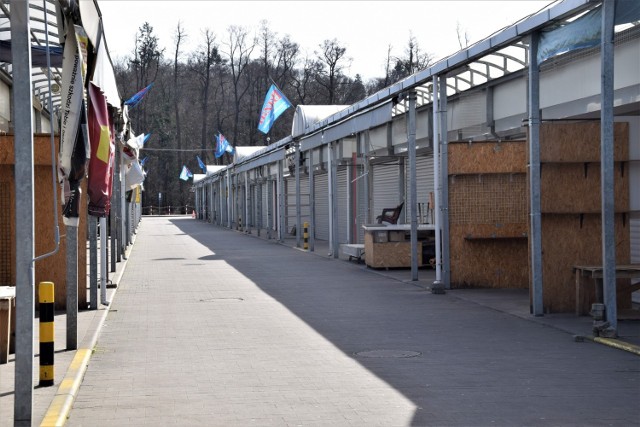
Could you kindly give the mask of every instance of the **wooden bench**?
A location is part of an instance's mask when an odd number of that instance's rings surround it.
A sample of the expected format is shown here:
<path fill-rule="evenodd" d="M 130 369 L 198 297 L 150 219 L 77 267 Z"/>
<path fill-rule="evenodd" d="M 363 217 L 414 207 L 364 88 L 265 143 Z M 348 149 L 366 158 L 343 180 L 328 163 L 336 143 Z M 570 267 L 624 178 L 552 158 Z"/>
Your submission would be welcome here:
<path fill-rule="evenodd" d="M 0 364 L 7 363 L 9 354 L 14 352 L 15 317 L 15 287 L 5 286 L 0 286 Z"/>
<path fill-rule="evenodd" d="M 584 300 L 584 278 L 591 279 L 595 288 L 596 302 L 603 302 L 603 266 L 574 266 L 573 271 L 575 275 L 576 301 L 575 310 L 578 316 L 589 314 L 589 307 L 585 307 L 587 305 Z M 618 265 L 615 267 L 616 279 L 640 279 L 640 264 L 630 264 L 626 265 Z M 636 283 L 631 285 L 631 293 L 640 289 L 640 283 Z"/>

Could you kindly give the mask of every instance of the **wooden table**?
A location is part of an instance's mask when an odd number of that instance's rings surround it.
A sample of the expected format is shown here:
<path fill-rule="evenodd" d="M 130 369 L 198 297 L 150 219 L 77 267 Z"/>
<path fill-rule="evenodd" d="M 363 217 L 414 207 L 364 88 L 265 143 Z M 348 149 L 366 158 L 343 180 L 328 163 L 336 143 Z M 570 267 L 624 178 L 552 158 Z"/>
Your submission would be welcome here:
<path fill-rule="evenodd" d="M 574 266 L 573 269 L 575 276 L 576 298 L 576 316 L 584 315 L 588 314 L 588 307 L 585 309 L 582 299 L 584 298 L 583 292 L 584 282 L 583 278 L 591 279 L 594 284 L 596 296 L 596 302 L 603 302 L 603 286 L 602 282 L 603 276 L 603 266 L 599 265 L 597 266 Z M 615 269 L 616 275 L 616 279 L 640 279 L 640 264 L 628 264 L 626 265 L 616 265 Z M 631 284 L 631 293 L 640 289 L 640 283 Z"/>
<path fill-rule="evenodd" d="M 15 287 L 4 286 L 0 286 L 0 364 L 7 363 L 9 355 L 12 351 L 13 344 L 13 340 L 12 336 L 15 332 Z"/>

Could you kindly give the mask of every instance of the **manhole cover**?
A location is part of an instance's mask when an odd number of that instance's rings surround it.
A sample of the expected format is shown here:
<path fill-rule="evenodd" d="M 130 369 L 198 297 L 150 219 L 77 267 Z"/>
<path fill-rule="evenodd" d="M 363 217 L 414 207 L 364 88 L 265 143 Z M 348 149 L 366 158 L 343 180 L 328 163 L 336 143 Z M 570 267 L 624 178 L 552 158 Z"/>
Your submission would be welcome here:
<path fill-rule="evenodd" d="M 420 352 L 404 350 L 371 350 L 367 351 L 361 351 L 354 354 L 359 357 L 378 358 L 408 358 L 420 356 L 421 354 Z"/>
<path fill-rule="evenodd" d="M 225 298 L 219 297 L 221 298 L 213 298 L 201 299 L 198 301 L 203 302 L 219 302 L 232 301 L 230 302 L 238 301 L 242 301 L 245 299 L 238 297 L 233 297 Z"/>

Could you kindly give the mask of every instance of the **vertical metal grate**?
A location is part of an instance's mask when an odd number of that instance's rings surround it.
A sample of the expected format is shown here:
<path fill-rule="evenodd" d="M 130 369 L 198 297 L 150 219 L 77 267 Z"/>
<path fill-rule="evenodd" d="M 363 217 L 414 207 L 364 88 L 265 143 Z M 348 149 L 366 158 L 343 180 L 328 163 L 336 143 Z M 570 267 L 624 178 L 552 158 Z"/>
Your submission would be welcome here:
<path fill-rule="evenodd" d="M 10 193 L 11 189 L 9 182 L 0 182 L 0 285 L 4 286 L 11 285 L 11 277 L 12 255 L 13 250 L 11 242 L 11 216 L 12 214 Z"/>

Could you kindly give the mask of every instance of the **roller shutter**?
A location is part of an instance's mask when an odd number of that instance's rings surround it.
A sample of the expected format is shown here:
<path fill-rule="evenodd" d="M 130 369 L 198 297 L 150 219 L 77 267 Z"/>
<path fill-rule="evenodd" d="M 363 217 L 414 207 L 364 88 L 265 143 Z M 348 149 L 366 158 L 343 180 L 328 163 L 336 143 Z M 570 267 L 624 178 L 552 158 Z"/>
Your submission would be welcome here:
<path fill-rule="evenodd" d="M 316 226 L 315 233 L 315 239 L 322 240 L 328 241 L 329 237 L 329 213 L 328 190 L 328 174 L 326 173 L 314 175 L 315 207 L 315 222 Z"/>
<path fill-rule="evenodd" d="M 388 208 L 393 208 L 397 206 L 402 198 L 398 193 L 399 183 L 399 166 L 396 164 L 387 165 L 387 164 L 372 165 L 373 181 L 373 187 L 372 192 L 373 198 L 372 209 L 372 220 L 376 223 L 376 217 L 381 215 L 383 209 Z"/>
<path fill-rule="evenodd" d="M 336 184 L 337 202 L 337 216 L 336 220 L 338 225 L 338 234 L 337 239 L 339 244 L 348 243 L 348 238 L 347 227 L 349 219 L 347 214 L 348 210 L 348 191 L 347 168 L 343 167 L 337 170 L 337 180 Z"/>

